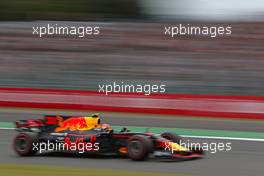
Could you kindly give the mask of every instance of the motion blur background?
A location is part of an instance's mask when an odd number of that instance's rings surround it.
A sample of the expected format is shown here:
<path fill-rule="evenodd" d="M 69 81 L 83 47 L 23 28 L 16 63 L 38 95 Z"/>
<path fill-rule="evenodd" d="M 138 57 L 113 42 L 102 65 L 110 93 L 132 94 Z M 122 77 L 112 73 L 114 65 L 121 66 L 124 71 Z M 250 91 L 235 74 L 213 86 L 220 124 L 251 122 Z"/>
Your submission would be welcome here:
<path fill-rule="evenodd" d="M 98 97 L 92 96 L 84 97 L 86 101 L 81 101 L 79 94 L 70 94 L 67 99 L 56 98 L 53 93 L 50 99 L 48 95 L 39 94 L 45 103 L 63 102 L 65 105 L 73 103 L 80 108 L 80 103 L 97 106 L 100 101 L 107 107 L 114 106 L 119 103 L 115 108 L 130 107 L 141 107 L 141 112 L 145 112 L 147 106 L 159 110 L 163 107 L 164 112 L 170 108 L 189 110 L 194 110 L 198 114 L 204 109 L 208 112 L 216 113 L 214 117 L 187 117 L 176 114 L 169 116 L 159 114 L 115 113 L 101 112 L 104 123 L 129 127 L 140 127 L 144 130 L 155 127 L 162 131 L 175 129 L 184 131 L 179 135 L 185 135 L 189 130 L 189 139 L 194 140 L 191 136 L 204 135 L 201 139 L 195 139 L 201 142 L 207 141 L 211 143 L 226 137 L 236 137 L 232 142 L 232 151 L 219 153 L 213 155 L 208 152 L 204 159 L 188 162 L 145 162 L 144 164 L 118 158 L 86 158 L 82 156 L 78 158 L 52 157 L 53 155 L 21 158 L 16 156 L 11 146 L 15 133 L 13 123 L 16 120 L 37 118 L 44 114 L 87 115 L 88 111 L 71 111 L 54 106 L 57 110 L 45 109 L 33 109 L 29 105 L 26 109 L 10 107 L 0 107 L 0 175 L 54 175 L 58 176 L 63 175 L 138 175 L 164 175 L 168 172 L 172 175 L 220 175 L 263 175 L 264 122 L 263 117 L 264 89 L 264 0 L 126 0 L 0 0 L 0 88 L 18 87 L 67 89 L 98 90 L 98 85 L 121 81 L 130 84 L 166 84 L 166 93 L 213 94 L 236 95 L 258 95 L 253 100 L 211 99 L 192 101 L 194 99 L 170 99 L 161 101 L 149 99 L 123 97 L 125 101 L 113 101 L 113 97 L 100 95 L 99 101 L 93 101 Z M 232 35 L 222 36 L 214 38 L 203 36 L 184 36 L 172 38 L 164 35 L 164 26 L 175 26 L 181 23 L 202 26 L 232 26 Z M 100 35 L 81 38 L 67 35 L 39 37 L 33 34 L 32 26 L 47 26 L 48 23 L 64 26 L 100 26 Z M 28 94 L 2 90 L 0 97 L 0 102 L 10 101 L 17 105 L 25 100 L 40 103 L 39 95 L 34 92 Z M 241 112 L 246 120 L 239 116 L 237 120 L 225 118 L 218 119 L 219 112 L 234 114 Z M 60 168 L 21 166 L 21 164 L 40 165 L 65 166 Z M 251 119 L 247 115 L 258 114 L 259 121 Z M 124 171 L 139 171 L 144 173 L 132 173 Z M 210 139 L 210 135 L 216 135 L 216 139 Z M 112 169 L 117 171 L 109 171 L 103 169 Z M 237 140 L 237 137 L 250 139 L 244 139 Z M 260 97 L 260 101 L 255 100 Z"/>
<path fill-rule="evenodd" d="M 212 1 L 206 0 L 162 0 L 74 0 L 0 0 L 0 87 L 32 87 L 98 90 L 98 84 L 119 80 L 130 83 L 148 83 L 167 84 L 166 92 L 181 93 L 203 93 L 249 95 L 264 95 L 264 57 L 264 2 L 260 0 L 243 1 L 235 0 Z M 32 35 L 32 26 L 40 24 L 46 25 L 48 23 L 67 25 L 98 25 L 101 29 L 100 37 L 89 37 L 83 38 L 64 36 L 38 38 Z M 214 38 L 197 36 L 186 36 L 172 39 L 164 36 L 164 25 L 176 25 L 180 23 L 196 25 L 232 25 L 232 36 Z"/>

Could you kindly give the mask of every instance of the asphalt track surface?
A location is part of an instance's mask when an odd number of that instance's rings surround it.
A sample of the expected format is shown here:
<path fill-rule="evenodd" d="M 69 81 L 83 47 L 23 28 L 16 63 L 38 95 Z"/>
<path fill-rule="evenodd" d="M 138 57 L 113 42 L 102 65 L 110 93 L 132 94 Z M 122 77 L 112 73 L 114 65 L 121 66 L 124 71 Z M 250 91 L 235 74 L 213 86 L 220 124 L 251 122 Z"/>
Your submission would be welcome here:
<path fill-rule="evenodd" d="M 16 156 L 12 149 L 12 140 L 16 132 L 12 130 L 0 130 L 0 136 L 1 140 L 0 145 L 0 163 L 31 164 L 43 165 L 83 167 L 88 168 L 100 168 L 133 171 L 139 171 L 182 174 L 184 175 L 215 176 L 231 175 L 234 176 L 258 176 L 263 175 L 264 171 L 263 162 L 264 164 L 264 142 L 242 141 L 238 141 L 214 139 L 189 139 L 193 142 L 232 142 L 232 150 L 227 152 L 219 151 L 214 154 L 208 152 L 204 158 L 190 161 L 167 161 L 153 160 L 151 159 L 143 163 L 141 162 L 134 162 L 126 158 L 104 157 L 87 157 L 73 156 L 71 155 L 66 157 L 61 155 L 47 154 L 43 154 L 38 156 L 23 158 Z M 248 131 L 253 131 L 264 132 L 264 123 L 259 121 L 252 121 L 216 120 L 211 120 L 204 118 L 188 118 L 167 116 L 163 117 L 156 115 L 152 118 L 134 114 L 119 114 L 105 113 L 104 122 L 116 125 L 141 126 L 172 127 L 202 129 L 208 129 Z M 38 117 L 38 113 L 31 114 L 24 112 L 12 112 L 14 113 L 0 112 L 0 122 L 10 122 L 20 118 L 24 119 Z"/>

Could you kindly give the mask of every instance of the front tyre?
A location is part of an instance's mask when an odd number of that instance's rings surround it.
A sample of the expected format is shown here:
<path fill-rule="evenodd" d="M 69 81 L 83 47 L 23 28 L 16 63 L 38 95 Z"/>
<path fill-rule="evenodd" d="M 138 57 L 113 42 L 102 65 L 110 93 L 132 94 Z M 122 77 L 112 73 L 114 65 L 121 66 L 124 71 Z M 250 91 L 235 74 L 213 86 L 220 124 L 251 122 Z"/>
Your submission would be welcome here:
<path fill-rule="evenodd" d="M 33 155 L 38 151 L 33 149 L 34 146 L 33 143 L 37 143 L 38 141 L 37 134 L 28 132 L 20 132 L 15 138 L 13 144 L 14 149 L 16 153 L 20 156 L 31 156 Z"/>
<path fill-rule="evenodd" d="M 153 149 L 153 144 L 151 140 L 145 136 L 141 135 L 135 135 L 131 137 L 128 140 L 127 146 L 128 150 L 128 156 L 133 160 L 138 161 L 142 161 L 148 158 L 149 153 L 151 153 Z"/>

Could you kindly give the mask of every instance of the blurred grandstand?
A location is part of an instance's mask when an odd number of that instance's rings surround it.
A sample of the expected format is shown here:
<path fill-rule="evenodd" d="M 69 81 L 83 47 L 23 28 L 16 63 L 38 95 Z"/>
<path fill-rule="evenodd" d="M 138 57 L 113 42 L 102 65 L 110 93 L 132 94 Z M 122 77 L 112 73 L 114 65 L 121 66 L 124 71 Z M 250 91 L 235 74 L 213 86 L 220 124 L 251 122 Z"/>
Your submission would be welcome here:
<path fill-rule="evenodd" d="M 172 39 L 167 37 L 163 34 L 164 26 L 168 24 L 178 24 L 178 20 L 152 20 L 143 13 L 137 1 L 127 1 L 123 3 L 117 0 L 109 2 L 101 0 L 97 4 L 93 1 L 85 1 L 79 0 L 72 6 L 76 8 L 75 11 L 68 7 L 72 4 L 66 0 L 63 7 L 54 5 L 57 1 L 42 3 L 45 1 L 26 1 L 24 5 L 18 6 L 19 1 L 13 1 L 9 4 L 4 0 L 0 2 L 1 18 L 7 22 L 0 22 L 0 87 L 32 87 L 78 89 L 98 89 L 98 84 L 107 83 L 114 81 L 121 81 L 129 83 L 165 83 L 167 92 L 182 93 L 205 93 L 243 95 L 264 95 L 264 57 L 264 25 L 262 21 L 257 22 L 220 22 L 224 25 L 232 25 L 233 36 L 221 37 L 214 39 L 208 37 L 194 36 L 181 37 Z M 101 28 L 101 36 L 83 38 L 71 37 L 67 36 L 38 38 L 32 35 L 32 25 L 44 24 L 48 21 L 18 22 L 5 20 L 80 20 L 85 21 L 98 20 L 102 22 L 64 22 L 54 21 L 50 23 L 73 25 L 85 25 L 98 24 Z M 193 23 L 211 26 L 216 24 L 209 21 L 197 21 Z M 42 5 L 42 9 L 31 10 L 36 6 Z M 89 11 L 84 6 L 95 5 Z M 128 22 L 117 22 L 126 17 Z M 15 11 L 10 11 L 11 7 Z M 123 8 L 128 10 L 119 10 Z M 48 5 L 49 3 L 55 6 Z"/>

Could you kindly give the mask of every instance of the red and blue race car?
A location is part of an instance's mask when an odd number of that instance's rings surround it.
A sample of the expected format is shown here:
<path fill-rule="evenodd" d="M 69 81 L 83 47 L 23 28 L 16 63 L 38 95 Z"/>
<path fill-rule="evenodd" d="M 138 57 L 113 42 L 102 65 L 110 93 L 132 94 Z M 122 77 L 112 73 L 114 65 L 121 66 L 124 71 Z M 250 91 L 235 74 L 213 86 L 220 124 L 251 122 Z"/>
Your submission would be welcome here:
<path fill-rule="evenodd" d="M 86 153 L 103 154 L 111 154 L 115 155 L 126 156 L 134 160 L 138 161 L 147 159 L 148 157 L 172 159 L 190 159 L 199 158 L 205 154 L 201 149 L 186 148 L 180 144 L 181 138 L 175 134 L 167 132 L 160 134 L 132 132 L 124 128 L 120 131 L 113 130 L 111 126 L 107 124 L 102 124 L 98 113 L 90 116 L 72 116 L 46 115 L 43 119 L 23 120 L 15 122 L 16 128 L 18 132 L 14 140 L 14 149 L 17 154 L 21 156 L 31 156 L 43 152 L 76 152 L 84 154 Z"/>

